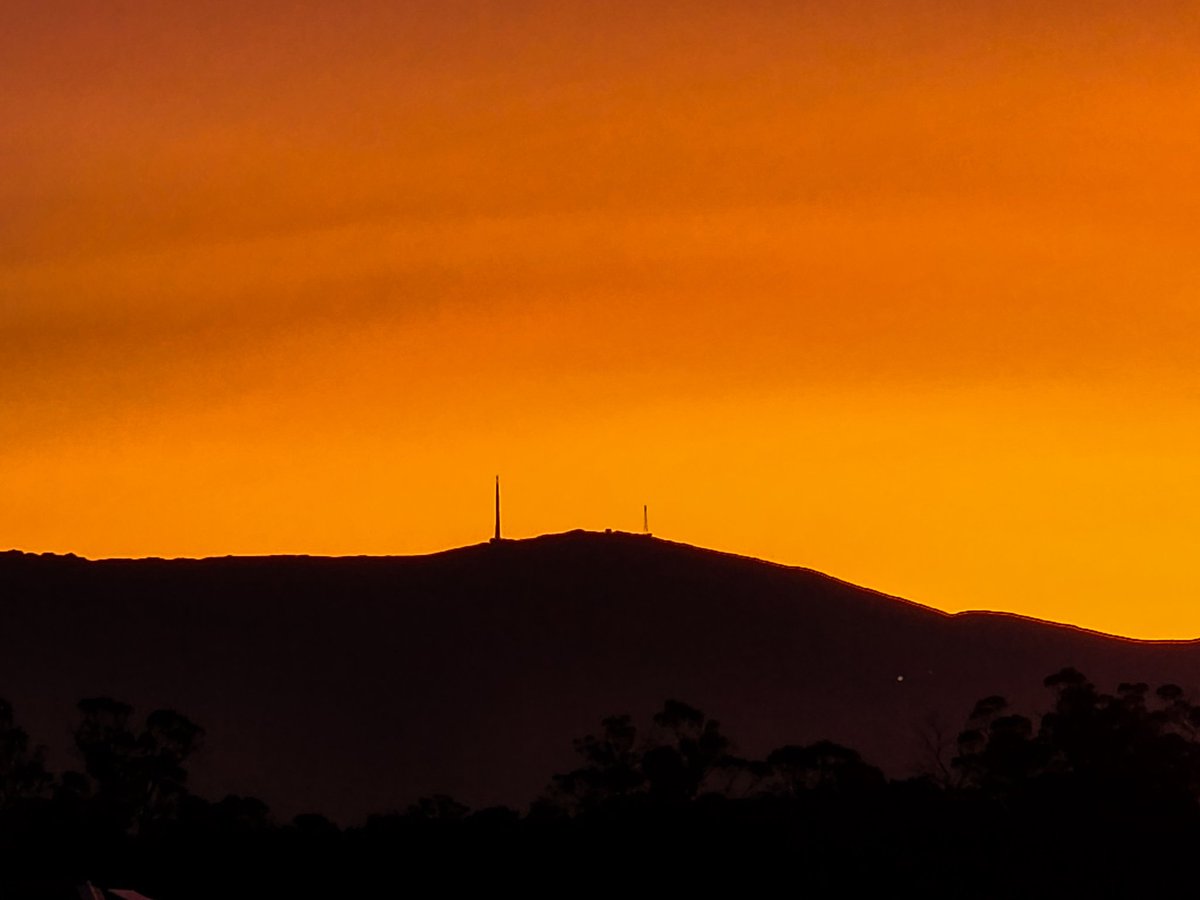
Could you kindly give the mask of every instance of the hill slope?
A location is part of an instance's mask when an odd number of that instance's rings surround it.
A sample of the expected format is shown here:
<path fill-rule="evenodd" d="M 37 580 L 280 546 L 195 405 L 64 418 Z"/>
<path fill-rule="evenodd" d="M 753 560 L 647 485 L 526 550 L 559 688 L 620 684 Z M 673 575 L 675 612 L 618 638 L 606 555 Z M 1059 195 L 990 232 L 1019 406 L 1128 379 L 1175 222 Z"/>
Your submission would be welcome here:
<path fill-rule="evenodd" d="M 495 802 L 523 804 L 573 761 L 569 742 L 615 711 L 647 715 L 667 697 L 682 698 L 720 719 L 745 754 L 762 754 L 778 745 L 827 737 L 850 744 L 897 774 L 920 757 L 916 729 L 934 712 L 953 735 L 976 698 L 1000 692 L 1032 709 L 1044 701 L 1040 679 L 1063 665 L 1075 665 L 1107 689 L 1119 680 L 1175 681 L 1191 688 L 1200 682 L 1200 644 L 1135 642 L 1003 614 L 948 615 L 815 573 L 635 535 L 574 532 L 415 557 L 377 558 L 296 557 L 86 561 L 71 557 L 0 554 L 0 693 L 15 704 L 18 720 L 65 763 L 75 700 L 105 693 L 147 709 L 172 705 L 207 727 L 207 748 L 192 766 L 195 789 L 215 796 L 231 792 L 261 795 L 281 816 L 316 809 L 348 822 L 440 790 L 478 806 Z"/>

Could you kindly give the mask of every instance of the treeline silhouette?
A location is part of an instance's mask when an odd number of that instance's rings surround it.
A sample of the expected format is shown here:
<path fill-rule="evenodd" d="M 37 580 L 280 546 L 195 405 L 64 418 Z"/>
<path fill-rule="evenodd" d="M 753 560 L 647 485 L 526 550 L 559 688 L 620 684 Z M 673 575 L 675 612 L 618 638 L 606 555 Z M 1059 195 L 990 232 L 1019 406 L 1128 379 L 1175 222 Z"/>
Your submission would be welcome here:
<path fill-rule="evenodd" d="M 0 701 L 0 898 L 72 897 L 76 882 L 134 888 L 157 900 L 210 897 L 333 896 L 405 894 L 423 886 L 445 893 L 484 888 L 520 888 L 527 893 L 706 889 L 781 883 L 802 896 L 836 896 L 874 889 L 942 897 L 1144 896 L 1200 879 L 1192 857 L 1200 847 L 1200 710 L 1177 684 L 1120 683 L 1113 693 L 1103 693 L 1072 667 L 1047 676 L 1048 710 L 1036 718 L 1011 709 L 999 695 L 980 699 L 956 734 L 925 727 L 923 772 L 891 780 L 852 749 L 829 741 L 780 747 L 762 759 L 744 758 L 719 723 L 685 702 L 670 699 L 642 728 L 628 715 L 612 716 L 575 743 L 579 765 L 554 777 L 524 812 L 502 807 L 474 810 L 441 794 L 343 829 L 316 812 L 276 824 L 263 801 L 234 795 L 212 802 L 188 792 L 186 763 L 203 742 L 203 729 L 178 712 L 158 709 L 139 719 L 129 705 L 105 697 L 81 700 L 73 744 L 82 770 L 52 773 L 5 701 Z"/>

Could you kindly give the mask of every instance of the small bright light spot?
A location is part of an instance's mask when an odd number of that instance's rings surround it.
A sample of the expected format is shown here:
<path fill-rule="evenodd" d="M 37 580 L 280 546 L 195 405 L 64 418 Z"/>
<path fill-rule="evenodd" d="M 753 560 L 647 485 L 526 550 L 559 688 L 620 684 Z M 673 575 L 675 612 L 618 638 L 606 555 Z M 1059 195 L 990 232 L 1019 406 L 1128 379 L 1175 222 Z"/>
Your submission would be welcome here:
<path fill-rule="evenodd" d="M 898 675 L 896 679 L 898 683 L 899 682 L 903 682 L 904 680 L 904 676 L 902 675 Z"/>

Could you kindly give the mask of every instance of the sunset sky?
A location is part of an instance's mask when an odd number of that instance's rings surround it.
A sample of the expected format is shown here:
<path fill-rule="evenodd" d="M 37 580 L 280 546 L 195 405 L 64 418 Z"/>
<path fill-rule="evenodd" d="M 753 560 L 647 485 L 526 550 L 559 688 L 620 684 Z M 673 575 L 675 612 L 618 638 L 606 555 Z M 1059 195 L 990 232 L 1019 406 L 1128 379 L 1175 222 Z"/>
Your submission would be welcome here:
<path fill-rule="evenodd" d="M 0 7 L 0 547 L 102 556 L 424 553 L 489 537 L 493 476 L 502 475 L 509 537 L 580 528 L 640 529 L 643 502 L 659 536 L 816 569 L 948 610 L 996 608 L 1139 637 L 1200 637 L 1200 7 L 1190 2 L 517 2 L 5 2 Z"/>

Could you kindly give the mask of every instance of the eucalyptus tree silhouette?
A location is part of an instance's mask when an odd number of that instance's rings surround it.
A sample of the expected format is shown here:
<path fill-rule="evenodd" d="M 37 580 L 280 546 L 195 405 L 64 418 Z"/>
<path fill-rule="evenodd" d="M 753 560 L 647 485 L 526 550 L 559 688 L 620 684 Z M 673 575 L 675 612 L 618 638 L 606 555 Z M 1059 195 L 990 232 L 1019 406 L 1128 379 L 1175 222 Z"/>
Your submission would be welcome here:
<path fill-rule="evenodd" d="M 1177 684 L 1164 684 L 1152 693 L 1145 682 L 1121 682 L 1114 694 L 1103 693 L 1077 669 L 1068 667 L 1047 676 L 1043 684 L 1053 691 L 1053 704 L 1036 725 L 1030 718 L 1011 712 L 1004 697 L 988 696 L 977 702 L 958 741 L 958 754 L 952 762 L 965 788 L 977 791 L 1029 815 L 1065 815 L 1089 828 L 1100 822 L 1124 822 L 1158 826 L 1196 821 L 1200 808 L 1200 713 Z"/>
<path fill-rule="evenodd" d="M 15 724 L 12 705 L 0 698 L 0 809 L 4 809 L 22 801 L 43 797 L 47 794 L 53 780 L 45 766 L 45 749 L 41 747 L 31 747 L 28 734 Z"/>
<path fill-rule="evenodd" d="M 667 700 L 661 711 L 654 715 L 653 722 L 662 737 L 645 751 L 642 758 L 642 770 L 647 780 L 651 797 L 668 802 L 679 802 L 693 799 L 705 784 L 707 777 L 725 761 L 731 748 L 731 743 L 721 731 L 719 722 L 708 718 L 698 709 L 678 700 Z"/>
<path fill-rule="evenodd" d="M 583 765 L 566 773 L 553 776 L 547 800 L 550 806 L 557 806 L 569 812 L 583 812 L 632 794 L 642 789 L 646 780 L 641 768 L 641 752 L 637 744 L 638 730 L 630 715 L 615 715 L 602 720 L 600 733 L 587 735 L 574 741 L 574 749 L 583 759 Z"/>
<path fill-rule="evenodd" d="M 89 798 L 92 814 L 109 827 L 119 831 L 140 831 L 176 813 L 180 802 L 187 794 L 185 761 L 201 744 L 204 730 L 177 711 L 162 709 L 151 712 L 139 728 L 131 724 L 132 706 L 106 697 L 82 699 L 77 706 L 83 718 L 74 735 L 75 746 L 82 757 L 87 775 L 90 779 Z"/>
<path fill-rule="evenodd" d="M 554 776 L 547 796 L 538 806 L 539 813 L 548 812 L 548 806 L 570 813 L 581 813 L 633 800 L 648 800 L 670 804 L 692 800 L 705 787 L 708 777 L 729 761 L 730 741 L 724 736 L 717 721 L 707 718 L 703 712 L 681 701 L 668 699 L 653 719 L 653 727 L 639 738 L 639 730 L 629 715 L 615 715 L 603 719 L 601 732 L 576 739 L 573 745 L 585 764 L 573 770 Z"/>
<path fill-rule="evenodd" d="M 857 751 L 830 741 L 822 740 L 806 746 L 786 745 L 769 754 L 766 761 L 771 773 L 769 784 L 772 790 L 785 796 L 794 797 L 806 791 L 858 791 L 879 788 L 885 784 L 884 775 L 879 769 L 865 762 Z"/>

